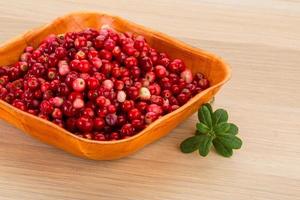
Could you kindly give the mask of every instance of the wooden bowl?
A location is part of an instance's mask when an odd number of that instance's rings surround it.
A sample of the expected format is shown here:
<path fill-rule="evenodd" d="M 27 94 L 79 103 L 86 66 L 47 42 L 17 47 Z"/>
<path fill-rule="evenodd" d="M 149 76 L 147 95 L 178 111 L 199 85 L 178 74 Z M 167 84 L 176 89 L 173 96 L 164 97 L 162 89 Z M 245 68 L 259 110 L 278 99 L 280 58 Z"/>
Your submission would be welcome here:
<path fill-rule="evenodd" d="M 58 18 L 49 24 L 30 31 L 0 46 L 0 66 L 12 64 L 17 61 L 24 48 L 29 45 L 37 46 L 44 38 L 50 34 L 59 34 L 71 31 L 79 31 L 87 27 L 99 29 L 103 24 L 107 24 L 121 32 L 130 31 L 144 36 L 151 46 L 155 48 L 159 51 L 167 52 L 173 58 L 177 57 L 183 59 L 188 68 L 194 73 L 201 72 L 209 79 L 211 86 L 195 96 L 184 105 L 175 111 L 162 117 L 134 136 L 124 140 L 103 142 L 89 140 L 81 138 L 52 123 L 17 109 L 3 101 L 0 100 L 0 118 L 20 129 L 32 136 L 44 142 L 57 147 L 77 156 L 98 160 L 109 160 L 121 158 L 133 153 L 145 146 L 155 141 L 164 136 L 177 126 L 181 122 L 195 112 L 204 103 L 209 101 L 217 92 L 220 88 L 230 77 L 230 70 L 227 64 L 219 58 L 211 54 L 190 46 L 166 35 L 128 21 L 119 17 L 101 13 L 89 12 L 82 12 L 78 13 L 74 13 Z"/>

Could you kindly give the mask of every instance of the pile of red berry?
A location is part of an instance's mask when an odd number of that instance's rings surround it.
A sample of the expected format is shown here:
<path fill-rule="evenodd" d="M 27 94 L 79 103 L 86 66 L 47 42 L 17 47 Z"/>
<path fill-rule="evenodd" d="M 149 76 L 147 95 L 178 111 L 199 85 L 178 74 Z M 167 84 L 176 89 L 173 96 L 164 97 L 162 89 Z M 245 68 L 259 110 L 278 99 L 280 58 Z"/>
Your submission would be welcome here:
<path fill-rule="evenodd" d="M 209 86 L 209 81 L 199 72 L 194 77 L 181 59 L 170 59 L 167 54 L 158 52 L 149 45 L 142 36 L 137 36 L 131 33 L 120 33 L 108 27 L 104 27 L 100 30 L 89 29 L 79 32 L 70 32 L 60 35 L 50 35 L 35 49 L 30 46 L 26 47 L 18 62 L 10 66 L 0 66 L 0 98 L 21 110 L 48 120 L 81 137 L 102 141 L 107 140 L 116 140 L 132 136 L 160 117 L 175 110 L 185 103 L 192 97 Z"/>

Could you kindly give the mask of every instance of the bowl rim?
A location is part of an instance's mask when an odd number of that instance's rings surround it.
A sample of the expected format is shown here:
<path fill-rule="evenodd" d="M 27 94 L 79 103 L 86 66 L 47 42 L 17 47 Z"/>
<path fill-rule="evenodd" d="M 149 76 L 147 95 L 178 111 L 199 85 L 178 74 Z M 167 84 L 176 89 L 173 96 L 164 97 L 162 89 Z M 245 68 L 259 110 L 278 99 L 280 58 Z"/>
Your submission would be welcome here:
<path fill-rule="evenodd" d="M 154 36 L 159 37 L 174 44 L 176 46 L 183 49 L 187 50 L 196 54 L 200 54 L 208 58 L 212 58 L 219 61 L 225 72 L 224 78 L 218 83 L 202 91 L 193 97 L 187 102 L 181 106 L 177 109 L 161 117 L 136 134 L 128 138 L 118 140 L 110 141 L 103 141 L 91 140 L 84 138 L 80 137 L 57 125 L 47 120 L 18 109 L 6 102 L 0 99 L 0 103 L 9 108 L 13 111 L 35 119 L 50 126 L 51 127 L 57 129 L 63 133 L 68 135 L 71 137 L 80 141 L 95 144 L 108 145 L 122 143 L 137 139 L 143 135 L 148 132 L 148 130 L 159 124 L 164 120 L 185 110 L 191 103 L 195 103 L 202 96 L 203 96 L 212 90 L 222 85 L 228 81 L 231 77 L 231 69 L 227 63 L 220 57 L 199 48 L 194 47 L 166 34 L 138 24 L 118 16 L 104 12 L 84 11 L 86 12 L 72 12 L 62 16 L 56 18 L 49 23 L 32 29 L 14 38 L 7 41 L 0 45 L 0 49 L 4 48 L 8 45 L 20 39 L 20 37 L 24 39 L 27 45 L 26 34 L 34 32 L 41 31 L 51 26 L 61 19 L 83 14 L 89 14 L 100 15 L 110 17 L 117 20 L 126 22 L 129 26 L 133 26 L 139 29 L 142 29 L 152 33 Z"/>

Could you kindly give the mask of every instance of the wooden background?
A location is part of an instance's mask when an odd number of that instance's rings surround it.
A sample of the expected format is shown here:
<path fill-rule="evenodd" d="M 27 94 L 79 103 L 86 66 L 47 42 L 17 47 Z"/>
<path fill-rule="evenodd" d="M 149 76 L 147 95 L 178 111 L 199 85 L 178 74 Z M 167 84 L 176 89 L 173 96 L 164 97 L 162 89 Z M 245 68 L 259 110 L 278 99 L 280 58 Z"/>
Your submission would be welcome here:
<path fill-rule="evenodd" d="M 185 155 L 179 151 L 178 146 L 183 139 L 193 135 L 196 116 L 192 116 L 166 137 L 127 158 L 115 161 L 90 161 L 74 157 L 50 146 L 40 143 L 0 120 L 0 200 L 19 200 L 70 199 L 74 200 L 111 199 L 147 199 L 151 200 L 162 199 L 217 199 L 293 200 L 300 199 L 300 38 L 300 2 L 296 0 L 250 0 L 246 1 L 220 0 L 199 1 L 195 0 L 142 0 L 125 1 L 84 0 L 54 0 L 50 1 L 26 0 L 22 1 L 14 0 L 0 0 L 0 39 L 1 43 L 31 28 L 44 24 L 57 17 L 71 11 L 87 10 L 104 11 L 112 13 L 168 34 L 195 46 L 215 53 L 221 56 L 231 64 L 233 72 L 232 79 L 216 97 L 215 107 L 222 107 L 229 110 L 232 121 L 240 126 L 240 136 L 244 142 L 243 148 L 230 159 L 221 157 L 212 151 L 207 158 L 199 157 L 197 153 Z"/>

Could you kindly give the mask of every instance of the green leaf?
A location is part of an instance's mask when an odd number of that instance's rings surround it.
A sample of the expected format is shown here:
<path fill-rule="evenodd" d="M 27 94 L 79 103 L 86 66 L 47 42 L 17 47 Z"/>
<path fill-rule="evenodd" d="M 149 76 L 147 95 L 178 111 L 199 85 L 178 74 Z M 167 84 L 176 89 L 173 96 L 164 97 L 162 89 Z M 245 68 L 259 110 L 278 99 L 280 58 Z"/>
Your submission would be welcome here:
<path fill-rule="evenodd" d="M 212 137 L 208 135 L 199 135 L 201 136 L 201 140 L 199 148 L 199 154 L 204 157 L 207 156 L 211 148 L 212 144 Z"/>
<path fill-rule="evenodd" d="M 227 134 L 225 135 L 219 135 L 218 138 L 222 143 L 223 144 L 227 147 L 233 149 L 240 149 L 242 145 L 242 140 L 239 138 L 233 135 Z"/>
<path fill-rule="evenodd" d="M 216 138 L 213 140 L 213 144 L 217 152 L 218 153 L 223 156 L 225 157 L 229 157 L 232 156 L 233 152 L 231 148 L 226 147 L 218 138 Z"/>
<path fill-rule="evenodd" d="M 199 147 L 201 140 L 200 135 L 195 135 L 197 136 L 190 137 L 186 139 L 180 144 L 180 148 L 183 153 L 190 153 L 197 150 Z"/>
<path fill-rule="evenodd" d="M 238 134 L 238 127 L 234 124 L 233 123 L 229 123 L 230 127 L 229 130 L 226 131 L 227 134 L 235 135 Z"/>
<path fill-rule="evenodd" d="M 210 130 L 208 126 L 201 122 L 197 123 L 196 126 L 197 130 L 201 133 L 205 133 L 204 134 L 209 132 Z"/>
<path fill-rule="evenodd" d="M 211 115 L 213 115 L 213 110 L 211 104 L 207 103 L 203 105 L 206 106 L 209 110 Z"/>
<path fill-rule="evenodd" d="M 210 110 L 209 106 L 206 106 L 210 104 L 208 104 L 203 105 L 200 109 L 199 108 L 198 115 L 199 121 L 203 123 L 209 127 L 210 129 L 212 126 L 212 119 Z"/>
<path fill-rule="evenodd" d="M 215 134 L 218 134 L 216 135 L 226 133 L 230 128 L 230 124 L 225 122 L 221 122 L 223 123 L 219 123 L 216 127 L 215 125 L 214 130 Z"/>
<path fill-rule="evenodd" d="M 229 121 L 228 120 L 228 115 L 227 111 L 226 111 L 223 109 L 218 109 L 213 113 L 214 119 L 214 123 L 212 124 L 217 125 L 220 123 Z"/>

